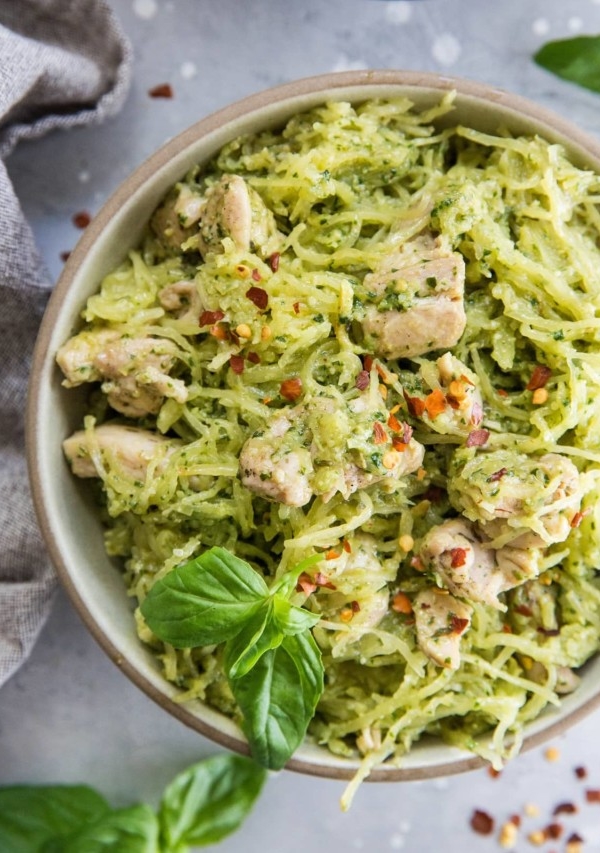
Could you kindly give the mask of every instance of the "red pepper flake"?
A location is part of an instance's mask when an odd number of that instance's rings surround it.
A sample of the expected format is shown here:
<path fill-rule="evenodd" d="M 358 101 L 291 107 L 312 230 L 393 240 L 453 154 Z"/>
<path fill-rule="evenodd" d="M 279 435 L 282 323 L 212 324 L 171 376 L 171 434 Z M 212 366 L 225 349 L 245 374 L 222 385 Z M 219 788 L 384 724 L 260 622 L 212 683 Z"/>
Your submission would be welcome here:
<path fill-rule="evenodd" d="M 299 577 L 297 582 L 296 591 L 303 592 L 307 595 L 312 594 L 317 588 L 317 584 L 311 576 L 304 571 Z"/>
<path fill-rule="evenodd" d="M 350 544 L 348 540 L 344 540 L 342 544 L 343 550 L 347 553 L 351 553 L 352 549 Z"/>
<path fill-rule="evenodd" d="M 356 613 L 360 611 L 360 605 L 358 601 L 354 600 L 352 600 L 349 605 L 353 613 Z"/>
<path fill-rule="evenodd" d="M 458 568 L 464 566 L 466 562 L 467 551 L 463 548 L 456 547 L 451 549 L 451 568 Z"/>
<path fill-rule="evenodd" d="M 219 310 L 215 311 L 203 311 L 199 318 L 199 326 L 213 325 L 217 323 L 222 320 L 225 316 L 223 312 Z"/>
<path fill-rule="evenodd" d="M 335 549 L 332 548 L 326 552 L 325 557 L 326 560 L 333 560 L 337 559 L 341 556 L 340 552 Z"/>
<path fill-rule="evenodd" d="M 163 84 L 160 84 L 152 88 L 148 91 L 148 95 L 153 98 L 163 98 L 168 99 L 173 98 L 174 93 L 171 85 L 167 83 Z"/>
<path fill-rule="evenodd" d="M 261 361 L 259 354 L 256 352 L 252 351 L 247 354 L 247 359 L 250 363 L 255 364 L 259 364 Z"/>
<path fill-rule="evenodd" d="M 497 389 L 497 394 L 500 396 L 504 398 L 508 397 L 508 393 L 505 389 L 499 388 L 501 389 Z"/>
<path fill-rule="evenodd" d="M 580 835 L 576 833 L 572 833 L 567 840 L 567 852 L 569 849 L 569 845 L 573 845 L 575 847 L 582 844 L 584 840 Z"/>
<path fill-rule="evenodd" d="M 396 612 L 406 615 L 409 615 L 413 613 L 413 606 L 408 596 L 403 592 L 399 591 L 393 596 L 392 600 L 391 609 Z"/>
<path fill-rule="evenodd" d="M 415 417 L 421 417 L 425 411 L 425 401 L 417 397 L 411 397 L 406 391 L 402 391 L 407 404 L 408 410 L 411 415 Z"/>
<path fill-rule="evenodd" d="M 554 809 L 552 815 L 556 816 L 560 814 L 572 814 L 577 813 L 578 809 L 574 803 L 570 802 L 565 802 L 557 805 Z"/>
<path fill-rule="evenodd" d="M 388 437 L 383 424 L 379 421 L 375 421 L 373 425 L 374 444 L 383 444 L 388 441 Z"/>
<path fill-rule="evenodd" d="M 278 270 L 280 263 L 280 257 L 281 257 L 279 252 L 274 252 L 269 256 L 268 261 L 269 265 L 271 269 L 274 274 Z"/>
<path fill-rule="evenodd" d="M 338 588 L 329 580 L 327 576 L 322 573 L 318 572 L 314 577 L 314 582 L 320 587 L 335 590 Z"/>
<path fill-rule="evenodd" d="M 545 827 L 543 831 L 547 839 L 551 839 L 555 840 L 560 838 L 564 832 L 564 828 L 562 824 L 554 822 Z"/>
<path fill-rule="evenodd" d="M 268 305 L 268 293 L 262 288 L 251 286 L 245 295 L 248 299 L 254 303 L 259 310 L 265 310 Z M 254 270 L 253 272 L 253 278 L 254 276 Z"/>
<path fill-rule="evenodd" d="M 490 434 L 488 430 L 484 429 L 480 429 L 476 430 L 472 430 L 469 434 L 466 441 L 466 446 L 471 447 L 484 446 L 487 442 L 489 438 Z"/>
<path fill-rule="evenodd" d="M 532 617 L 533 613 L 532 609 L 528 606 L 524 604 L 521 604 L 514 606 L 513 610 L 519 614 L 528 617 Z"/>
<path fill-rule="evenodd" d="M 355 384 L 356 388 L 361 391 L 366 390 L 370 383 L 370 375 L 367 370 L 363 370 L 359 372 Z"/>
<path fill-rule="evenodd" d="M 293 309 L 296 314 L 299 314 L 300 310 L 300 302 L 295 302 L 293 305 Z"/>
<path fill-rule="evenodd" d="M 575 768 L 574 767 L 574 772 L 577 778 L 581 780 L 586 779 L 588 775 L 588 773 L 587 769 L 583 766 L 579 766 Z"/>
<path fill-rule="evenodd" d="M 474 810 L 470 822 L 471 827 L 477 834 L 488 835 L 494 831 L 495 823 L 494 819 L 487 813 L 481 810 Z"/>
<path fill-rule="evenodd" d="M 511 626 L 507 624 L 504 624 L 502 627 L 502 631 L 503 633 L 512 634 L 513 632 Z"/>
<path fill-rule="evenodd" d="M 526 387 L 527 390 L 532 391 L 545 387 L 553 372 L 547 367 L 543 365 L 537 365 L 534 369 L 531 377 Z"/>
<path fill-rule="evenodd" d="M 391 413 L 388 418 L 387 423 L 388 427 L 395 432 L 400 432 L 402 429 L 402 425 L 398 419 Z"/>
<path fill-rule="evenodd" d="M 254 268 L 253 270 L 252 268 L 251 276 L 253 280 L 258 282 L 262 280 L 262 277 L 258 269 Z"/>
<path fill-rule="evenodd" d="M 81 211 L 73 215 L 72 221 L 75 226 L 80 229 L 84 229 L 90 224 L 91 220 L 91 216 L 87 211 Z"/>
<path fill-rule="evenodd" d="M 570 523 L 571 528 L 575 528 L 579 527 L 584 518 L 589 514 L 590 510 L 588 510 L 576 512 L 572 519 Z"/>
<path fill-rule="evenodd" d="M 491 778 L 495 779 L 499 777 L 501 775 L 501 771 L 497 769 L 490 765 L 487 769 L 488 774 Z"/>
<path fill-rule="evenodd" d="M 408 443 L 404 441 L 404 439 L 398 436 L 392 436 L 392 446 L 396 451 L 400 452 L 404 452 L 407 448 Z"/>
<path fill-rule="evenodd" d="M 451 620 L 451 625 L 452 633 L 457 634 L 462 634 L 469 624 L 469 620 L 465 618 L 461 618 L 454 615 L 452 615 Z"/>
<path fill-rule="evenodd" d="M 425 398 L 424 405 L 425 410 L 431 419 L 435 419 L 439 415 L 445 411 L 446 407 L 446 399 L 441 389 L 435 389 Z"/>
<path fill-rule="evenodd" d="M 498 481 L 504 477 L 507 472 L 507 468 L 501 468 L 488 477 L 487 480 L 489 482 L 494 482 Z"/>
<path fill-rule="evenodd" d="M 589 803 L 600 803 L 600 789 L 587 789 L 585 792 L 586 801 Z"/>
<path fill-rule="evenodd" d="M 509 819 L 512 824 L 518 828 L 521 826 L 522 820 L 520 815 L 518 814 L 512 814 Z"/>
<path fill-rule="evenodd" d="M 410 566 L 418 571 L 424 571 L 425 567 L 422 560 L 419 556 L 413 556 L 410 561 Z"/>
<path fill-rule="evenodd" d="M 301 396 L 302 392 L 302 381 L 299 377 L 295 377 L 283 381 L 280 386 L 280 394 L 286 399 L 293 402 Z"/>
<path fill-rule="evenodd" d="M 60 253 L 60 257 L 61 261 L 66 262 L 72 253 L 69 251 L 65 251 Z"/>
<path fill-rule="evenodd" d="M 363 366 L 366 371 L 370 372 L 372 368 L 374 359 L 371 355 L 367 354 L 363 356 Z"/>
<path fill-rule="evenodd" d="M 473 404 L 470 421 L 473 426 L 479 426 L 483 419 L 483 409 L 480 403 L 476 402 Z"/>
<path fill-rule="evenodd" d="M 538 627 L 537 632 L 545 636 L 552 637 L 560 635 L 560 629 L 556 628 L 557 629 L 547 629 L 543 627 Z"/>
<path fill-rule="evenodd" d="M 209 334 L 219 340 L 223 341 L 227 339 L 228 335 L 226 330 L 222 324 L 218 323 L 213 325 L 209 329 Z"/>
<path fill-rule="evenodd" d="M 229 360 L 231 369 L 235 374 L 239 374 L 243 373 L 244 369 L 244 358 L 239 355 L 231 355 Z"/>

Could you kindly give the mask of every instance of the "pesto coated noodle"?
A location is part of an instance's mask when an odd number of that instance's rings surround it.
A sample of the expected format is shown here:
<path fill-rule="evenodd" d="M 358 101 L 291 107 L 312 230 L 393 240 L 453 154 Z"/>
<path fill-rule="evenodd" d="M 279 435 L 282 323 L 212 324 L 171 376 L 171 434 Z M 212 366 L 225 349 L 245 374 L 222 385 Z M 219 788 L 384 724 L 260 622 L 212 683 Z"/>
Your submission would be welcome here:
<path fill-rule="evenodd" d="M 452 110 L 452 96 L 419 114 L 406 99 L 328 104 L 292 118 L 282 130 L 236 139 L 174 187 L 155 212 L 140 246 L 106 278 L 83 310 L 84 327 L 57 354 L 67 386 L 92 383 L 84 427 L 63 445 L 76 476 L 96 478 L 106 529 L 106 552 L 124 560 L 126 589 L 139 603 L 158 577 L 216 544 L 244 558 L 270 582 L 306 557 L 324 551 L 326 559 L 300 578 L 295 600 L 321 615 L 313 634 L 323 654 L 326 684 L 308 734 L 337 755 L 364 757 L 356 783 L 382 760 L 397 762 L 425 734 L 474 752 L 498 766 L 519 748 L 525 725 L 578 685 L 577 671 L 599 648 L 600 617 L 598 484 L 600 456 L 600 178 L 571 164 L 560 147 L 536 137 L 493 136 L 462 127 L 436 130 L 436 119 Z M 154 649 L 166 678 L 181 688 L 181 701 L 198 698 L 239 719 L 216 647 L 176 650 L 154 638 L 137 610 L 139 636 Z"/>

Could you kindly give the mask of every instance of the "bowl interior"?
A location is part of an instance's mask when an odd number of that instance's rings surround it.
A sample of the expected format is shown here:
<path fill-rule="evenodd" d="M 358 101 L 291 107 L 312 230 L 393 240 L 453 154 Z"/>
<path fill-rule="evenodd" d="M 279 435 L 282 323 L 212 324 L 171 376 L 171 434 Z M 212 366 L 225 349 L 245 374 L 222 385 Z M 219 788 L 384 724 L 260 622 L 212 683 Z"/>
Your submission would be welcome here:
<path fill-rule="evenodd" d="M 496 132 L 503 126 L 516 133 L 536 133 L 563 144 L 577 163 L 600 171 L 600 146 L 561 119 L 520 98 L 469 82 L 424 74 L 385 71 L 345 73 L 304 80 L 255 95 L 200 122 L 171 141 L 145 163 L 115 192 L 91 223 L 70 258 L 50 302 L 36 346 L 28 405 L 27 446 L 34 501 L 47 546 L 62 580 L 85 623 L 114 662 L 155 701 L 192 728 L 230 748 L 243 752 L 248 751 L 243 737 L 232 721 L 198 701 L 181 706 L 174 701 L 177 690 L 162 679 L 153 657 L 137 639 L 131 607 L 118 569 L 105 554 L 97 510 L 86 484 L 73 478 L 62 454 L 61 441 L 81 424 L 85 393 L 64 389 L 53 357 L 61 344 L 77 329 L 86 299 L 97 290 L 101 280 L 135 246 L 151 213 L 166 191 L 193 165 L 207 160 L 227 142 L 238 135 L 281 124 L 291 115 L 331 99 L 359 101 L 375 97 L 408 96 L 421 109 L 437 103 L 444 91 L 456 90 L 455 110 L 443 120 L 448 124 L 464 124 L 482 131 Z M 483 764 L 480 759 L 430 739 L 416 745 L 400 767 L 382 767 L 373 772 L 371 779 L 415 779 L 460 772 Z M 560 709 L 548 711 L 527 728 L 526 748 L 538 744 L 590 711 L 599 700 L 600 664 L 599 655 L 588 664 L 579 691 L 565 698 Z M 306 742 L 287 766 L 298 771 L 340 778 L 351 778 L 358 762 L 334 757 L 326 750 Z"/>

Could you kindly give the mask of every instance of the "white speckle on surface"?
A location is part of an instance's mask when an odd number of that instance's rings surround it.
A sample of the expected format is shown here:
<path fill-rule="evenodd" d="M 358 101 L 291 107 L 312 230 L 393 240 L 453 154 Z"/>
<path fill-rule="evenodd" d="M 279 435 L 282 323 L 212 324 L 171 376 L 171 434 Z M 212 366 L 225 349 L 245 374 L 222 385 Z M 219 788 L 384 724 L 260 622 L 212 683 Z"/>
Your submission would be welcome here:
<path fill-rule="evenodd" d="M 569 30 L 573 32 L 577 32 L 581 30 L 583 26 L 583 22 L 581 18 L 575 16 L 568 19 L 568 26 Z"/>
<path fill-rule="evenodd" d="M 443 33 L 436 37 L 432 46 L 432 54 L 435 60 L 440 64 L 446 66 L 453 65 L 458 59 L 461 53 L 461 45 L 455 36 L 450 33 Z"/>
<path fill-rule="evenodd" d="M 146 20 L 152 19 L 156 14 L 158 10 L 158 6 L 156 0 L 133 0 L 133 12 L 140 18 Z"/>
<path fill-rule="evenodd" d="M 550 25 L 548 20 L 544 18 L 539 18 L 534 20 L 532 24 L 532 29 L 533 33 L 539 36 L 546 35 L 550 29 Z"/>
<path fill-rule="evenodd" d="M 389 846 L 393 849 L 402 849 L 405 845 L 405 837 L 400 834 L 395 834 L 390 837 Z"/>
<path fill-rule="evenodd" d="M 363 70 L 369 67 L 367 64 L 361 60 L 351 60 L 346 54 L 340 54 L 337 59 L 331 70 L 335 72 L 354 70 Z"/>
<path fill-rule="evenodd" d="M 444 777 L 437 778 L 433 782 L 433 786 L 436 790 L 440 791 L 448 789 L 450 784 L 448 778 Z"/>
<path fill-rule="evenodd" d="M 387 20 L 392 23 L 397 24 L 403 24 L 408 22 L 411 17 L 413 9 L 410 0 L 392 0 L 392 2 L 386 2 L 385 15 Z"/>
<path fill-rule="evenodd" d="M 194 63 L 190 61 L 186 61 L 181 65 L 180 69 L 180 73 L 183 79 L 191 79 L 196 76 L 197 72 L 197 67 Z"/>
<path fill-rule="evenodd" d="M 90 177 L 90 172 L 87 170 L 83 170 L 79 172 L 78 177 L 79 182 L 84 183 L 85 183 L 89 182 L 91 175 Z"/>

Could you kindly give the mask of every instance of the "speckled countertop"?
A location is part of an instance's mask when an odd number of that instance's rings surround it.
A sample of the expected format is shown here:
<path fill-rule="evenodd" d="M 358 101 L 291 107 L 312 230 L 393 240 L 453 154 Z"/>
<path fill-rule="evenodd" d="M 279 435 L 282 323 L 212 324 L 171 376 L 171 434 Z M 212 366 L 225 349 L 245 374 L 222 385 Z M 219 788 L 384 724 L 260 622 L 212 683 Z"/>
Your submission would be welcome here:
<path fill-rule="evenodd" d="M 402 68 L 443 72 L 487 82 L 529 97 L 600 137 L 600 97 L 553 78 L 532 64 L 531 55 L 547 39 L 600 31 L 600 0 L 297 0 L 113 0 L 112 4 L 133 43 L 136 57 L 133 87 L 123 113 L 101 127 L 54 134 L 40 141 L 20 145 L 8 162 L 9 170 L 51 273 L 59 275 L 62 255 L 79 237 L 71 216 L 82 209 L 93 213 L 122 179 L 160 144 L 201 117 L 249 93 L 299 77 L 334 70 L 366 68 Z M 567 837 L 576 830 L 585 840 L 584 851 L 600 851 L 600 804 L 586 803 L 585 788 L 600 788 L 600 710 L 553 744 L 552 762 L 543 748 L 521 756 L 495 780 L 484 770 L 429 782 L 363 785 L 348 815 L 337 807 L 343 784 L 284 772 L 271 778 L 257 807 L 240 832 L 220 845 L 222 853 L 274 853 L 409 850 L 447 853 L 500 850 L 497 829 L 514 813 L 523 817 L 516 850 L 564 851 Z M 182 767 L 219 749 L 160 710 L 115 668 L 87 633 L 63 593 L 58 594 L 50 619 L 29 661 L 0 692 L 0 784 L 23 782 L 85 782 L 95 785 L 116 805 L 144 799 L 155 803 L 166 782 Z M 554 807 L 565 800 L 577 804 L 579 813 L 557 818 L 566 828 L 561 838 L 535 848 L 526 836 L 550 823 Z M 468 823 L 475 807 L 495 817 L 497 832 L 485 837 L 474 834 Z M 173 87 L 173 99 L 151 99 L 147 90 L 166 81 Z M 575 767 L 586 766 L 588 779 L 576 779 Z"/>

